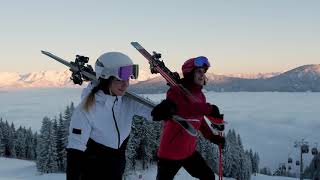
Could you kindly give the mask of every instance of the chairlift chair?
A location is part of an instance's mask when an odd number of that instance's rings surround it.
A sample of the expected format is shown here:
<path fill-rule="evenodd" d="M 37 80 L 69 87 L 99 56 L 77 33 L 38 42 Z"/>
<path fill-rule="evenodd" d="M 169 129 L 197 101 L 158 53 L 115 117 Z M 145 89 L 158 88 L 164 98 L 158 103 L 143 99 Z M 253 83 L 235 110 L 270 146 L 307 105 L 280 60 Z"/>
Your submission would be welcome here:
<path fill-rule="evenodd" d="M 286 171 L 286 166 L 284 164 L 282 167 L 282 170 Z"/>
<path fill-rule="evenodd" d="M 300 164 L 300 162 L 298 161 L 296 161 L 296 165 L 299 166 Z"/>
<path fill-rule="evenodd" d="M 318 151 L 316 147 L 315 147 L 313 148 L 312 149 L 312 155 L 317 155 L 318 153 Z"/>
<path fill-rule="evenodd" d="M 301 149 L 302 153 L 306 153 L 306 155 L 309 151 L 309 146 L 305 144 L 301 146 Z"/>

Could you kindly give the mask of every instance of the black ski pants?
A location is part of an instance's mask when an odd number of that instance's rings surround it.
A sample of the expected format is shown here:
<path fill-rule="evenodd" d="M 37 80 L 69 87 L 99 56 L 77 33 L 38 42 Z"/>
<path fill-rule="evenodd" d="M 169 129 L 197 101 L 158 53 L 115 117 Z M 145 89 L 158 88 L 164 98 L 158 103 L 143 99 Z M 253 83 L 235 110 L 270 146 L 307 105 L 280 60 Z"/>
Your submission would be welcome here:
<path fill-rule="evenodd" d="M 122 176 L 124 172 L 126 160 L 125 155 L 125 151 L 128 138 L 124 142 L 119 149 L 113 149 L 100 144 L 95 142 L 90 138 L 87 144 L 87 148 L 85 152 L 80 152 L 76 150 L 69 149 L 67 157 L 67 180 L 122 180 Z"/>
<path fill-rule="evenodd" d="M 215 180 L 215 176 L 214 173 L 211 169 L 207 164 L 200 154 L 197 151 L 189 157 L 185 159 L 181 160 L 171 160 L 159 158 L 158 160 L 157 179 L 158 180 L 173 180 L 175 176 L 181 167 L 185 168 L 186 171 L 192 176 L 201 180 Z"/>

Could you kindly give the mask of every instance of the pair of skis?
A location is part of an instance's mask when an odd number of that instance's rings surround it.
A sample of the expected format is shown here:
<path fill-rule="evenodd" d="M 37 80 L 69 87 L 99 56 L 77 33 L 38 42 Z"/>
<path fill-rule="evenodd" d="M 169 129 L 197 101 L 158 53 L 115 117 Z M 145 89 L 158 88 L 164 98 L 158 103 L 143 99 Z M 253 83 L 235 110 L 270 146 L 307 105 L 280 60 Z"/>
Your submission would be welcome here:
<path fill-rule="evenodd" d="M 72 76 L 71 78 L 75 84 L 82 84 L 83 80 L 90 80 L 95 84 L 99 83 L 95 75 L 95 73 L 90 65 L 85 66 L 85 65 L 88 61 L 87 57 L 79 56 L 78 55 L 74 63 L 71 61 L 69 62 L 49 52 L 45 51 L 41 51 L 42 53 L 63 64 L 70 68 L 71 73 L 72 71 Z M 197 132 L 189 122 L 198 121 L 200 120 L 186 119 L 176 115 L 174 115 L 172 119 L 182 126 L 190 135 L 195 136 L 197 135 Z M 126 91 L 125 96 L 126 96 L 142 104 L 151 108 L 153 108 L 157 105 L 155 103 L 132 92 L 128 91 Z"/>
<path fill-rule="evenodd" d="M 169 86 L 178 86 L 181 91 L 189 98 L 194 102 L 200 101 L 195 97 L 186 89 L 179 83 L 180 78 L 177 74 L 172 72 L 165 66 L 164 62 L 160 60 L 161 54 L 153 52 L 153 56 L 137 42 L 131 42 L 132 46 L 135 48 L 149 61 L 151 73 L 160 73 L 167 81 Z M 89 58 L 82 56 L 76 56 L 75 62 L 69 62 L 49 52 L 45 51 L 40 51 L 44 54 L 69 67 L 72 74 L 71 78 L 75 84 L 82 84 L 83 80 L 89 80 L 94 83 L 98 83 L 98 80 L 96 78 L 95 73 L 90 65 L 85 66 L 89 59 Z M 190 135 L 195 136 L 197 135 L 197 132 L 189 122 L 196 121 L 200 121 L 198 120 L 185 119 L 179 116 L 174 115 L 172 119 L 184 128 Z M 155 107 L 156 104 L 149 100 L 129 91 L 124 94 L 128 97 L 151 108 Z M 223 126 L 224 122 L 213 123 L 208 121 L 205 116 L 208 125 L 215 135 L 222 130 L 214 127 L 219 127 Z"/>

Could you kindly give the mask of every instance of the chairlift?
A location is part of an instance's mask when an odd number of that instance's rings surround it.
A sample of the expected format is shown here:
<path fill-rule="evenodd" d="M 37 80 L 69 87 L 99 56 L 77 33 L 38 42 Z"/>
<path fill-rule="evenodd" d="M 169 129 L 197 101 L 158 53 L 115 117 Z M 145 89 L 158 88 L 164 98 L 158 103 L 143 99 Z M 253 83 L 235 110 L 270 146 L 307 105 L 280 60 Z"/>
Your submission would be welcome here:
<path fill-rule="evenodd" d="M 309 146 L 305 144 L 301 146 L 301 151 L 302 153 L 306 153 L 306 155 L 309 151 Z"/>
<path fill-rule="evenodd" d="M 298 161 L 296 161 L 296 165 L 299 166 L 300 164 L 300 162 Z"/>
<path fill-rule="evenodd" d="M 313 148 L 312 149 L 312 155 L 317 155 L 318 153 L 318 151 L 316 147 L 315 147 Z"/>
<path fill-rule="evenodd" d="M 282 170 L 286 171 L 286 166 L 284 165 L 282 165 Z"/>
<path fill-rule="evenodd" d="M 292 162 L 292 158 L 289 157 L 288 159 L 288 163 L 291 164 Z"/>

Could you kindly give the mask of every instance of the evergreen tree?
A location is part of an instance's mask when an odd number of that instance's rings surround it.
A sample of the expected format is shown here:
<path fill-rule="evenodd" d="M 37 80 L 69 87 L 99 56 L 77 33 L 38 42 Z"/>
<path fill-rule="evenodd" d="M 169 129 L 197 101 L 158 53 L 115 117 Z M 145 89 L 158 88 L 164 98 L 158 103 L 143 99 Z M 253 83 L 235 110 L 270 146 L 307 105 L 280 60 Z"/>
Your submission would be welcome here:
<path fill-rule="evenodd" d="M 270 168 L 266 167 L 264 167 L 260 170 L 260 174 L 262 174 L 270 176 L 272 175 L 271 172 Z"/>
<path fill-rule="evenodd" d="M 50 134 L 48 141 L 47 140 L 48 146 L 48 166 L 51 171 L 49 172 L 57 172 L 58 170 L 57 151 L 57 147 L 56 143 L 57 139 L 57 123 L 56 118 L 52 123 L 51 121 L 50 131 L 49 136 Z"/>
<path fill-rule="evenodd" d="M 144 145 L 145 149 L 146 156 L 149 162 L 149 163 L 153 163 L 157 161 L 157 150 L 159 146 L 160 138 L 161 124 L 158 122 L 149 122 L 144 119 L 145 123 L 145 128 L 144 126 L 145 132 L 144 137 L 146 144 L 141 144 Z"/>
<path fill-rule="evenodd" d="M 33 152 L 30 154 L 34 154 L 34 158 L 36 161 L 38 154 L 37 155 L 38 144 L 38 140 L 40 137 L 36 131 L 33 135 L 33 136 L 32 140 L 33 139 L 32 143 L 33 141 L 32 146 L 33 147 L 32 150 Z"/>
<path fill-rule="evenodd" d="M 3 127 L 4 125 L 2 121 L 2 117 L 0 120 L 0 157 L 6 155 L 4 154 L 5 152 L 5 145 L 4 141 L 3 130 L 4 128 Z"/>
<path fill-rule="evenodd" d="M 206 161 L 209 166 L 214 172 L 218 174 L 219 170 L 219 151 L 218 146 L 215 145 L 201 135 L 200 135 L 197 142 L 197 150 L 202 156 Z"/>
<path fill-rule="evenodd" d="M 45 117 L 42 122 L 42 126 L 40 131 L 40 135 L 38 140 L 37 155 L 37 167 L 40 172 L 47 173 L 57 172 L 58 170 L 57 158 L 56 145 L 56 141 L 55 143 L 56 138 L 53 132 L 53 124 L 48 117 Z"/>
<path fill-rule="evenodd" d="M 226 137 L 226 145 L 224 149 L 223 168 L 224 172 L 224 176 L 228 177 L 232 177 L 236 178 L 239 173 L 239 152 L 237 146 L 237 139 L 236 134 L 234 130 L 229 130 Z"/>
<path fill-rule="evenodd" d="M 16 155 L 17 158 L 26 159 L 26 133 L 25 129 L 20 126 L 17 130 L 16 133 L 15 149 Z"/>
<path fill-rule="evenodd" d="M 63 116 L 64 126 L 65 137 L 68 137 L 69 133 L 69 126 L 71 121 L 72 111 L 73 113 L 72 105 L 71 107 L 67 106 Z M 64 142 L 67 146 L 67 142 L 68 141 Z"/>
<path fill-rule="evenodd" d="M 59 119 L 57 135 L 57 158 L 58 162 L 59 170 L 64 172 L 65 170 L 66 172 L 66 153 L 67 139 L 66 134 L 67 136 L 67 128 L 66 130 L 64 124 L 61 112 L 59 115 Z"/>
<path fill-rule="evenodd" d="M 36 158 L 35 149 L 36 151 L 36 146 L 34 144 L 34 136 L 32 131 L 30 127 L 27 131 L 26 129 L 26 150 L 25 154 L 26 152 L 25 158 L 31 160 L 35 160 Z"/>
<path fill-rule="evenodd" d="M 253 170 L 252 168 L 253 173 L 258 173 L 259 171 L 259 164 L 260 160 L 259 156 L 257 152 L 255 152 L 253 156 L 253 162 L 252 166 Z"/>
<path fill-rule="evenodd" d="M 143 145 L 141 144 L 143 136 L 144 131 L 143 129 L 144 123 L 143 119 L 138 117 L 139 116 L 134 116 L 131 133 L 130 132 L 130 137 L 128 143 L 126 152 L 127 158 L 127 165 L 126 169 L 131 170 L 135 170 L 136 165 L 136 161 L 141 159 L 143 155 L 143 149 L 139 146 Z"/>
<path fill-rule="evenodd" d="M 5 149 L 4 155 L 7 157 L 15 158 L 16 157 L 15 146 L 16 137 L 15 136 L 15 129 L 13 124 L 10 126 L 8 122 L 6 120 L 4 127 L 4 132 L 3 130 Z"/>

